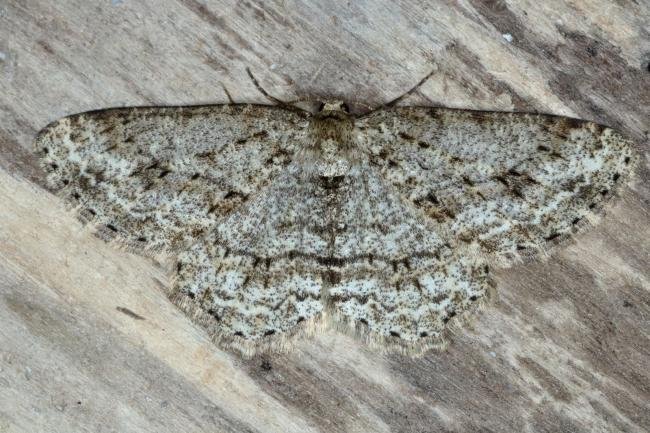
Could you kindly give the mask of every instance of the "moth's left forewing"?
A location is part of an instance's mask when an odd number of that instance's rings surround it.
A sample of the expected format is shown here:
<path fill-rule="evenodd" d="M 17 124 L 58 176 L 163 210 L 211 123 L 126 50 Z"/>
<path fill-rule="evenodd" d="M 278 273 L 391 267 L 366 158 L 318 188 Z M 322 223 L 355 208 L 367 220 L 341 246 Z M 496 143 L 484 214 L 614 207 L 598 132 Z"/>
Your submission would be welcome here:
<path fill-rule="evenodd" d="M 288 348 L 288 336 L 308 330 L 321 311 L 319 274 L 291 271 L 296 262 L 283 258 L 274 261 L 267 257 L 272 252 L 263 250 L 259 256 L 246 253 L 246 245 L 258 242 L 270 212 L 276 218 L 283 218 L 285 210 L 277 198 L 293 199 L 297 190 L 290 184 L 288 192 L 268 191 L 287 170 L 295 155 L 303 147 L 308 115 L 271 106 L 217 105 L 200 107 L 162 107 L 111 109 L 73 115 L 50 124 L 37 137 L 35 146 L 47 175 L 48 186 L 73 206 L 85 218 L 91 220 L 99 235 L 139 253 L 164 251 L 178 254 L 170 297 L 177 305 L 224 347 L 234 348 L 249 356 L 258 349 L 281 350 Z M 310 198 L 308 194 L 297 201 L 304 208 Z M 235 240 L 230 243 L 224 242 L 224 230 Z"/>
<path fill-rule="evenodd" d="M 275 107 L 240 105 L 216 105 L 199 107 L 164 107 L 109 109 L 72 115 L 52 123 L 37 136 L 35 146 L 47 175 L 48 186 L 77 208 L 81 214 L 94 222 L 105 235 L 118 239 L 138 251 L 173 249 L 190 239 L 195 239 L 209 227 L 263 189 L 292 159 L 300 144 L 300 136 L 306 120 L 296 113 Z"/>

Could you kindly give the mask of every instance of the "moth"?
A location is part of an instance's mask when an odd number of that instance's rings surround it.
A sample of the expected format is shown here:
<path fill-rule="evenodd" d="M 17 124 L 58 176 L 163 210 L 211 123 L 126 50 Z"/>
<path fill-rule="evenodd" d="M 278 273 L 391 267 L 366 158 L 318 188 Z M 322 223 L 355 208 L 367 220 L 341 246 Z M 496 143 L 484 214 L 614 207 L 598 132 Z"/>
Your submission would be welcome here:
<path fill-rule="evenodd" d="M 223 346 L 250 355 L 260 351 L 289 349 L 293 337 L 333 325 L 381 348 L 416 355 L 444 344 L 451 325 L 470 319 L 491 294 L 490 266 L 503 266 L 536 255 L 575 232 L 610 197 L 630 168 L 634 154 L 631 142 L 612 129 L 587 121 L 549 115 L 476 111 L 426 107 L 398 107 L 396 103 L 422 83 L 390 103 L 363 115 L 352 115 L 344 102 L 328 100 L 313 112 L 281 102 L 266 93 L 249 71 L 255 86 L 277 105 L 236 104 L 180 107 L 118 108 L 82 113 L 60 119 L 40 131 L 35 146 L 47 175 L 48 186 L 73 205 L 84 219 L 91 222 L 101 237 L 143 254 L 165 252 L 176 259 L 170 299 Z"/>

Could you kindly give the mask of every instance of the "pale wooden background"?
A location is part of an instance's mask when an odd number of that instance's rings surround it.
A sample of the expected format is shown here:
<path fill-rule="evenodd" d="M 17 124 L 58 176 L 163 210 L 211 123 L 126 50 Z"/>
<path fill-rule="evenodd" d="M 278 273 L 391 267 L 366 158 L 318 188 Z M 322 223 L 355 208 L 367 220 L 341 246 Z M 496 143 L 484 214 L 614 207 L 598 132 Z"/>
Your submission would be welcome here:
<path fill-rule="evenodd" d="M 558 432 L 650 431 L 650 173 L 647 155 L 650 111 L 650 6 L 647 0 L 447 1 L 270 1 L 0 0 L 0 432 Z M 166 264 L 117 251 L 92 236 L 42 185 L 44 180 L 29 149 L 35 133 L 52 120 L 71 113 L 110 106 L 226 102 L 223 83 L 237 101 L 264 102 L 243 72 L 250 65 L 267 89 L 279 97 L 332 96 L 375 105 L 401 94 L 434 67 L 434 77 L 406 103 L 498 110 L 543 111 L 589 119 L 614 126 L 638 141 L 642 158 L 637 174 L 597 227 L 588 230 L 544 260 L 498 272 L 499 298 L 468 331 L 458 332 L 447 351 L 416 359 L 375 354 L 350 338 L 331 333 L 299 344 L 295 353 L 245 361 L 215 348 L 165 297 Z"/>

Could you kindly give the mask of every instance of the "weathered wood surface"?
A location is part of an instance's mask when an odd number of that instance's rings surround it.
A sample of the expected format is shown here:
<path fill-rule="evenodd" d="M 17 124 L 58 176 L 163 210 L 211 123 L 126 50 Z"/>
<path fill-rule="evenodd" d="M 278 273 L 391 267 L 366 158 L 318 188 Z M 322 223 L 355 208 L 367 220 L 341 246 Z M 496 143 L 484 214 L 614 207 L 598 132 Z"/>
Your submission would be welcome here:
<path fill-rule="evenodd" d="M 639 432 L 650 431 L 650 178 L 647 154 L 650 111 L 650 6 L 646 0 L 502 1 L 293 1 L 88 1 L 1 0 L 0 15 L 0 432 L 257 432 L 436 431 Z M 590 119 L 614 126 L 638 141 L 642 157 L 638 172 L 601 222 L 543 260 L 498 272 L 499 298 L 468 330 L 456 334 L 448 350 L 418 359 L 376 354 L 350 338 L 330 333 L 299 343 L 294 353 L 245 361 L 215 348 L 165 297 L 166 264 L 117 251 L 93 237 L 57 199 L 42 189 L 43 176 L 29 150 L 35 133 L 48 122 L 71 113 L 111 106 L 227 102 L 222 83 L 235 100 L 266 103 L 243 72 L 249 65 L 269 91 L 281 98 L 331 96 L 372 105 L 394 98 L 434 67 L 437 74 L 405 103 L 498 110 L 542 111 Z"/>

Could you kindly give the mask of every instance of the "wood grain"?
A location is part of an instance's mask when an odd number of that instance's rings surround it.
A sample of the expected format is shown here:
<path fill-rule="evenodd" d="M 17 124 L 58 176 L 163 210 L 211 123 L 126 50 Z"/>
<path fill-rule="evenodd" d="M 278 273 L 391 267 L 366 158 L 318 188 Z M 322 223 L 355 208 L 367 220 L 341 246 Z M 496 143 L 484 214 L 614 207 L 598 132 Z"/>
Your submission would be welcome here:
<path fill-rule="evenodd" d="M 650 6 L 645 0 L 522 1 L 240 1 L 81 1 L 5 0 L 0 3 L 0 407 L 0 432 L 314 432 L 479 432 L 642 432 L 650 430 L 650 167 L 647 157 L 650 122 Z M 596 227 L 590 228 L 543 260 L 497 272 L 498 299 L 469 329 L 457 332 L 447 351 L 416 359 L 374 353 L 349 337 L 328 333 L 298 344 L 293 354 L 244 360 L 219 350 L 166 299 L 167 261 L 142 258 L 114 249 L 92 236 L 60 201 L 43 189 L 43 177 L 29 148 L 37 130 L 66 114 L 111 106 L 227 103 L 223 85 L 236 101 L 265 103 L 244 72 L 248 65 L 268 91 L 281 99 L 337 97 L 362 107 L 378 105 L 403 93 L 433 68 L 435 75 L 404 103 L 491 110 L 547 112 L 598 121 L 617 128 L 637 141 L 642 160 L 630 183 Z"/>

